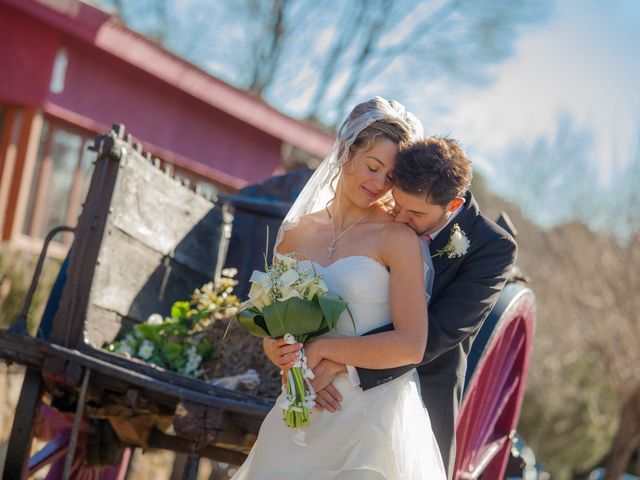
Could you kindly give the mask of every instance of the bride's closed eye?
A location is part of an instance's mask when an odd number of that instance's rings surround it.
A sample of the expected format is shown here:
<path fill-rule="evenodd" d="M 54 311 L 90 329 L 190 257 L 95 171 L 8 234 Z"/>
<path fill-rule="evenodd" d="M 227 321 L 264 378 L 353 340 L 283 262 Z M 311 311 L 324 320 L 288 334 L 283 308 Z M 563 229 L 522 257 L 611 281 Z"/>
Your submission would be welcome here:
<path fill-rule="evenodd" d="M 379 168 L 373 168 L 369 166 L 366 167 L 373 173 L 379 171 Z M 393 178 L 391 175 L 387 175 L 386 177 L 389 182 L 393 182 Z"/>

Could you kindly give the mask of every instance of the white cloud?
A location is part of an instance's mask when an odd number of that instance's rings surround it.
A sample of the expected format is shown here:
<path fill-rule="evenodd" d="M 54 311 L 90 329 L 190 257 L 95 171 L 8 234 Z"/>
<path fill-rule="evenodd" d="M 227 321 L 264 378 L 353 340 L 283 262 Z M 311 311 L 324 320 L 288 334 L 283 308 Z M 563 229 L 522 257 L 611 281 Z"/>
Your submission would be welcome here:
<path fill-rule="evenodd" d="M 638 12 L 638 3 L 628 9 L 590 2 L 563 0 L 549 23 L 527 29 L 517 43 L 515 56 L 495 68 L 495 82 L 488 87 L 465 87 L 451 93 L 452 109 L 435 127 L 462 139 L 473 153 L 475 162 L 482 172 L 490 176 L 489 161 L 515 142 L 531 144 L 541 136 L 554 137 L 561 114 L 569 115 L 578 129 L 590 129 L 595 137 L 590 159 L 599 169 L 604 184 L 609 182 L 615 169 L 624 168 L 632 159 L 637 143 L 637 134 L 640 121 L 640 58 L 637 54 L 639 15 L 632 20 L 630 10 Z"/>

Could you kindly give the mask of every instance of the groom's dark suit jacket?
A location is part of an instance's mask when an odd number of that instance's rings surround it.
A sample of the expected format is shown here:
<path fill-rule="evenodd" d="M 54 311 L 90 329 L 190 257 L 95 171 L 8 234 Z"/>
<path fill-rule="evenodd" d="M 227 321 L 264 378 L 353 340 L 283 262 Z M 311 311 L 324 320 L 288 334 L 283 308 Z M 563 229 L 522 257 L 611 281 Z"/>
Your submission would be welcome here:
<path fill-rule="evenodd" d="M 474 338 L 485 319 L 497 301 L 516 256 L 517 250 L 514 240 L 507 232 L 481 214 L 471 193 L 467 193 L 464 208 L 447 227 L 440 232 L 430 245 L 431 256 L 448 243 L 453 225 L 457 224 L 468 237 L 470 245 L 466 255 L 451 259 L 446 256 L 434 257 L 435 280 L 429 307 L 429 322 L 427 348 L 422 363 L 418 366 L 423 400 L 429 412 L 432 426 L 442 454 L 444 463 L 451 478 L 455 456 L 455 425 L 460 405 L 467 365 L 467 357 Z M 357 369 L 364 391 L 390 381 L 411 369 L 416 365 L 383 370 Z M 367 334 L 393 329 L 390 325 L 373 331 Z"/>

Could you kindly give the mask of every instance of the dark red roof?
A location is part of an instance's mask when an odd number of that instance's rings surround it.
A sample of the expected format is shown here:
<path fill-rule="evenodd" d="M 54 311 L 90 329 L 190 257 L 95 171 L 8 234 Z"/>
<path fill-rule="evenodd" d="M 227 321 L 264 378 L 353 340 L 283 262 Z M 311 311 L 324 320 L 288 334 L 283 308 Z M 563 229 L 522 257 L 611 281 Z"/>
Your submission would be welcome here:
<path fill-rule="evenodd" d="M 129 29 L 115 16 L 95 5 L 78 0 L 0 0 L 0 2 L 24 11 L 44 22 L 97 47 L 172 85 L 176 88 L 272 136 L 321 158 L 330 151 L 334 139 L 332 135 L 302 121 L 294 119 L 273 108 L 261 99 L 251 95 L 216 78 L 168 51 L 156 43 Z"/>

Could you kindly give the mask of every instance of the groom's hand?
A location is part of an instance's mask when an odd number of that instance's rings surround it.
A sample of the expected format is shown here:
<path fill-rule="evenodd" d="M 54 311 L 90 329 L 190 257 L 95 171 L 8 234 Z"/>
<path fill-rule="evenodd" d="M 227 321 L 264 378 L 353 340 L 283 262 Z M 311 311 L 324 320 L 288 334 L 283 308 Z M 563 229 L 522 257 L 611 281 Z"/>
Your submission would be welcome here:
<path fill-rule="evenodd" d="M 331 412 L 334 412 L 340 409 L 342 398 L 339 392 L 331 383 L 336 375 L 346 371 L 345 365 L 339 364 L 330 360 L 324 359 L 313 369 L 315 377 L 311 382 L 317 394 L 316 401 L 316 408 L 321 411 L 325 409 Z"/>

